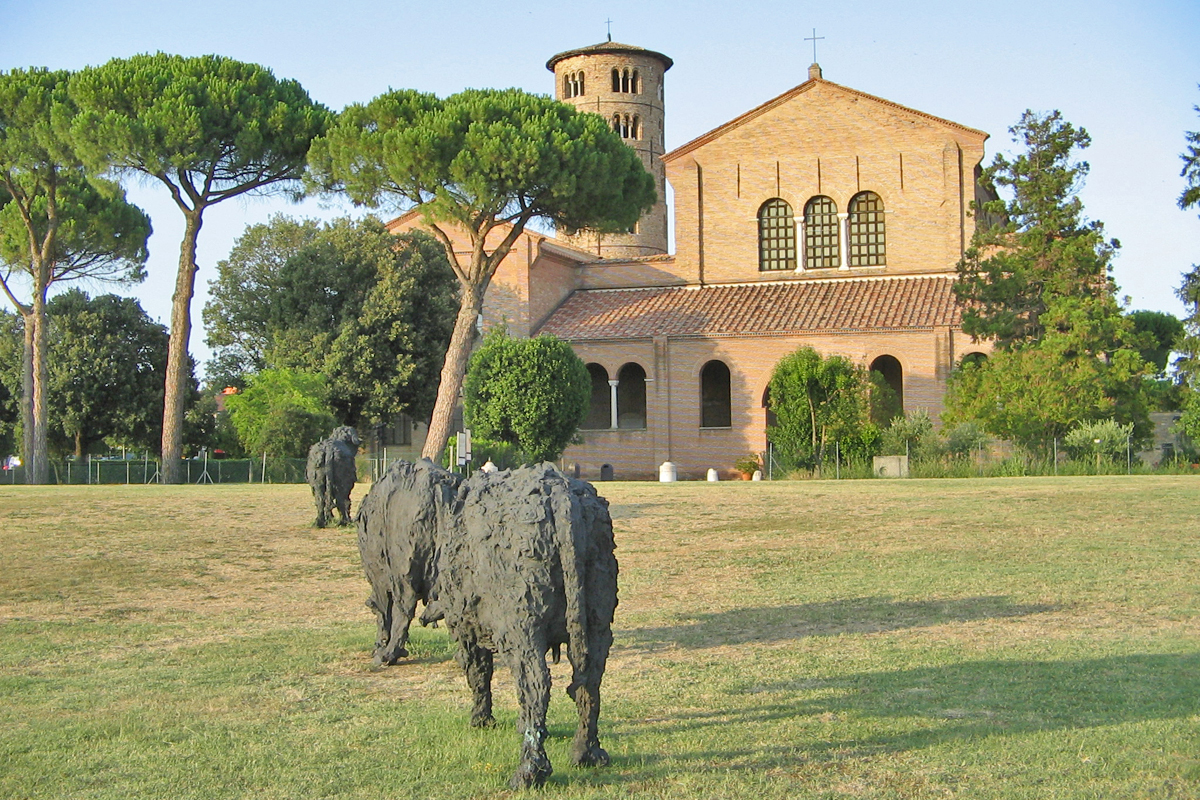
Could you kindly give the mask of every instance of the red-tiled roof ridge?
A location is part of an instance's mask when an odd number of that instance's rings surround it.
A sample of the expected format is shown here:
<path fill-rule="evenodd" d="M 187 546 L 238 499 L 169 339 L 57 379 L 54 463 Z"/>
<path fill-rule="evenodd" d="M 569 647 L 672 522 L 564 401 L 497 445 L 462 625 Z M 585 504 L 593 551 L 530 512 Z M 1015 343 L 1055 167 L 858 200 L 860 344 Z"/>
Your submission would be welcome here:
<path fill-rule="evenodd" d="M 667 288 L 682 290 L 699 290 L 709 288 L 748 286 L 834 284 L 857 282 L 933 279 L 954 281 L 957 273 L 913 273 L 911 274 L 876 275 L 843 275 L 814 278 L 805 278 L 750 281 L 712 282 L 697 284 L 616 288 L 602 287 L 576 290 L 582 292 L 613 292 L 643 290 L 655 290 Z M 634 259 L 590 261 L 589 266 L 610 263 L 623 263 Z M 660 258 L 663 256 L 641 257 L 642 258 Z"/>
<path fill-rule="evenodd" d="M 989 133 L 876 96 L 862 91 L 820 78 L 808 80 L 717 127 L 664 154 L 661 158 L 665 162 L 669 162 L 698 148 L 718 138 L 728 132 L 764 114 L 778 106 L 810 90 L 819 84 L 830 86 L 865 99 L 870 100 L 899 111 L 917 116 L 973 134 L 980 135 L 985 139 L 989 138 Z"/>
<path fill-rule="evenodd" d="M 758 336 L 824 331 L 910 330 L 961 325 L 961 308 L 953 297 L 953 275 L 921 275 L 762 282 L 617 289 L 577 290 L 549 317 L 539 330 L 571 341 L 641 339 L 664 335 L 670 337 Z"/>

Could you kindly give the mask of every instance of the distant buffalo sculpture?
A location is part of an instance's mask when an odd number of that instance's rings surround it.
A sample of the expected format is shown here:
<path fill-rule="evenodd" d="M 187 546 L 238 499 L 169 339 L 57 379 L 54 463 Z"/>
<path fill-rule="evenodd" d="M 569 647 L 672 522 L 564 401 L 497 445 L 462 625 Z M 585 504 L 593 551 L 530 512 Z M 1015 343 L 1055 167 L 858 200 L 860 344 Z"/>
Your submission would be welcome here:
<path fill-rule="evenodd" d="M 312 489 L 314 501 L 317 507 L 316 526 L 323 528 L 328 525 L 336 508 L 340 516 L 339 525 L 347 525 L 350 521 L 350 496 L 356 481 L 356 471 L 355 458 L 361 441 L 354 427 L 342 426 L 335 429 L 329 437 L 313 445 L 309 451 L 306 469 L 306 478 Z"/>
<path fill-rule="evenodd" d="M 457 656 L 473 694 L 472 726 L 493 725 L 491 683 L 495 653 L 513 670 L 520 706 L 521 757 L 510 786 L 520 788 L 542 785 L 553 770 L 544 749 L 550 677 L 545 655 L 566 645 L 573 676 L 567 691 L 577 704 L 579 721 L 572 748 L 572 762 L 584 766 L 606 766 L 610 761 L 598 738 L 600 686 L 612 640 L 611 626 L 617 601 L 617 562 L 608 505 L 588 483 L 566 477 L 550 464 L 460 478 L 426 460 L 416 463 L 396 462 L 363 500 L 357 518 L 359 545 L 371 592 L 368 604 L 379 617 L 374 661 L 388 666 L 408 654 L 405 646 L 418 599 L 424 603 L 421 624 L 444 620 L 458 648 Z"/>

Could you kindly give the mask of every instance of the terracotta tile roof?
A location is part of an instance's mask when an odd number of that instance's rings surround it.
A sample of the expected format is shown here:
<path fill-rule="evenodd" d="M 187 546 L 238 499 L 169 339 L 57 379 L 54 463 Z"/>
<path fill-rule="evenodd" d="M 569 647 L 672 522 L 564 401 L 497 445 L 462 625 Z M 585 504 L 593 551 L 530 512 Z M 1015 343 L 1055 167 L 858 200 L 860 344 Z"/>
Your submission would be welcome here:
<path fill-rule="evenodd" d="M 663 63 L 665 71 L 670 69 L 673 65 L 672 59 L 660 53 L 636 46 L 610 41 L 604 42 L 559 53 L 549 59 L 546 65 L 546 69 L 553 72 L 558 62 L 579 55 L 616 54 L 621 55 L 636 54 L 654 57 Z"/>
<path fill-rule="evenodd" d="M 801 332 L 922 329 L 961 325 L 961 308 L 956 304 L 952 289 L 953 275 L 825 279 L 699 286 L 590 290 L 575 291 L 538 330 L 572 341 L 655 337 L 698 337 L 744 335 L 774 335 Z"/>

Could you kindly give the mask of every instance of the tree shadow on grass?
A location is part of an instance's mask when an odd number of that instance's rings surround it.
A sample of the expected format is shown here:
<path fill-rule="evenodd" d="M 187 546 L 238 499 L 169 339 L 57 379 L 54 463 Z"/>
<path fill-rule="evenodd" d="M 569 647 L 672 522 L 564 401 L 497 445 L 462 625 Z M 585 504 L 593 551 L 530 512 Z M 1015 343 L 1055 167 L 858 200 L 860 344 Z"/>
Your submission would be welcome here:
<path fill-rule="evenodd" d="M 818 636 L 875 633 L 986 619 L 1021 617 L 1058 610 L 1061 606 L 1045 604 L 1017 604 L 1002 596 L 982 596 L 944 600 L 900 601 L 887 597 L 863 597 L 816 603 L 740 609 L 708 614 L 698 614 L 676 625 L 625 630 L 620 635 L 623 644 L 645 647 L 669 643 L 688 648 L 702 648 L 734 644 L 780 642 Z"/>
<path fill-rule="evenodd" d="M 615 759 L 627 781 L 708 771 L 768 770 L 906 752 L 991 737 L 1087 729 L 1160 720 L 1185 719 L 1200 714 L 1200 653 L 1182 654 L 1138 654 L 1063 661 L 989 660 L 903 670 L 853 673 L 821 680 L 756 684 L 729 692 L 729 701 L 705 711 L 677 711 L 664 718 L 613 721 L 613 736 L 638 735 L 658 741 L 713 742 L 715 747 L 672 751 L 669 745 L 655 752 Z M 770 746 L 743 746 L 766 739 Z M 787 735 L 769 736 L 774 727 Z M 747 732 L 739 742 L 738 730 Z"/>

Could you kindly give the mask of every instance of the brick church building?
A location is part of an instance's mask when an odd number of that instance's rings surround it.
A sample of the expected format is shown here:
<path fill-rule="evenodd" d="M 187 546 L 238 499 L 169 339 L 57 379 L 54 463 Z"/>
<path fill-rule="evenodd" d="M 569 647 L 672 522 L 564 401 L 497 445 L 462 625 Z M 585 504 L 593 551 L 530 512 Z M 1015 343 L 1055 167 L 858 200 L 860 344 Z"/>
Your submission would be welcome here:
<path fill-rule="evenodd" d="M 513 335 L 552 334 L 569 342 L 592 374 L 592 407 L 581 432 L 583 443 L 569 447 L 562 459 L 588 479 L 656 477 L 661 462 L 673 461 L 682 477 L 701 477 L 711 467 L 730 477 L 737 459 L 766 450 L 766 391 L 775 363 L 803 344 L 883 373 L 907 410 L 926 408 L 936 419 L 951 369 L 964 355 L 989 349 L 964 335 L 952 290 L 955 268 L 974 231 L 970 203 L 980 198 L 977 180 L 988 134 L 826 80 L 815 63 L 806 82 L 667 153 L 664 148 L 664 76 L 673 61 L 660 53 L 613 41 L 558 54 L 549 60 L 558 99 L 605 117 L 639 154 L 656 181 L 660 201 L 629 234 L 557 236 L 526 232 L 501 265 L 488 291 L 484 325 L 506 324 Z M 674 189 L 675 254 L 667 253 L 666 180 Z M 390 222 L 396 232 L 421 225 L 418 210 Z"/>

